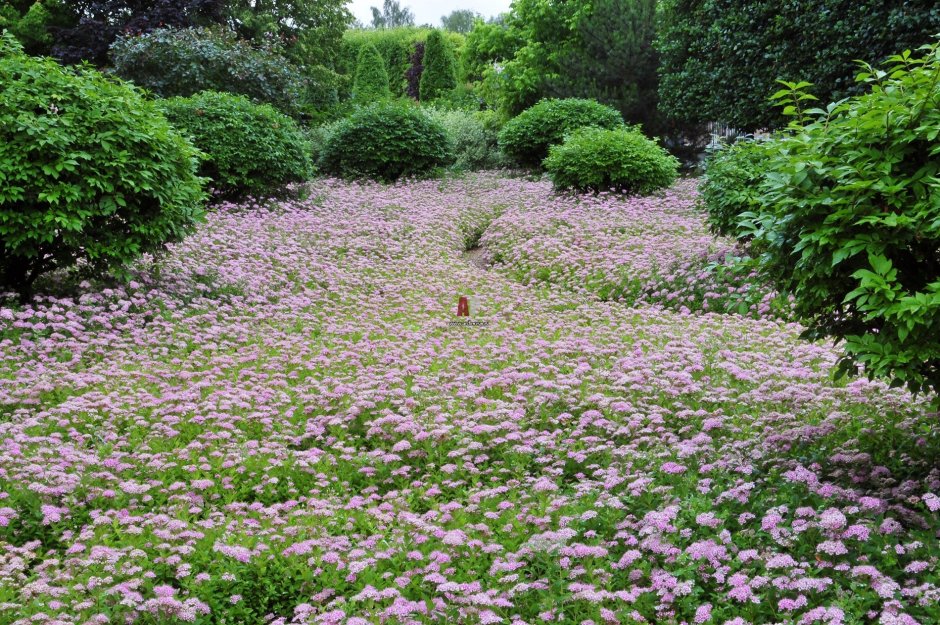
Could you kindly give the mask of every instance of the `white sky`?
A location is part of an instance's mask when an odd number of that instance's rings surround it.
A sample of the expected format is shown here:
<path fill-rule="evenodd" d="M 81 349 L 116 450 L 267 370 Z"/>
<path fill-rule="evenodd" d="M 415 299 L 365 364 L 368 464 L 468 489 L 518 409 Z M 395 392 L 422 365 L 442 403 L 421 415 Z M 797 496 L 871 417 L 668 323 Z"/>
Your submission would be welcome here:
<path fill-rule="evenodd" d="M 428 24 L 439 27 L 441 16 L 449 14 L 452 10 L 469 9 L 481 14 L 486 18 L 508 11 L 511 0 L 399 0 L 401 6 L 410 8 L 415 15 L 415 21 L 416 25 Z M 357 19 L 367 25 L 371 24 L 371 6 L 382 7 L 382 0 L 351 0 L 348 5 L 349 9 Z"/>

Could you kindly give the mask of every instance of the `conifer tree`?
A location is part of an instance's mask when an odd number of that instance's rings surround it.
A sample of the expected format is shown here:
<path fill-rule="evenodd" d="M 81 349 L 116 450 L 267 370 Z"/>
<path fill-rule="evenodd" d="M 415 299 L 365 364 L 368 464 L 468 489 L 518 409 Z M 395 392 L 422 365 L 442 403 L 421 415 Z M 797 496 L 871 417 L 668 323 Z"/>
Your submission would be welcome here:
<path fill-rule="evenodd" d="M 353 87 L 353 99 L 360 102 L 367 102 L 385 99 L 391 97 L 388 75 L 384 61 L 374 44 L 370 43 L 361 47 L 358 55 Z"/>
<path fill-rule="evenodd" d="M 426 42 L 423 62 L 424 68 L 420 81 L 419 92 L 421 101 L 429 101 L 448 94 L 456 88 L 457 81 L 454 56 L 449 44 L 440 31 L 436 30 L 429 34 Z"/>

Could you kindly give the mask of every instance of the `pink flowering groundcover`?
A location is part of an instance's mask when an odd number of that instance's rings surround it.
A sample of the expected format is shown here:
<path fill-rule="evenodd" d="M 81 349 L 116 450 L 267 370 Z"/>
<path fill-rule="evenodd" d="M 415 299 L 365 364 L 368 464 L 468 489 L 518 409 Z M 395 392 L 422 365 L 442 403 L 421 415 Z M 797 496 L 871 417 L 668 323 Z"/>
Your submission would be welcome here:
<path fill-rule="evenodd" d="M 381 186 L 324 180 L 309 184 L 301 199 L 219 206 L 196 234 L 158 259 L 143 259 L 123 286 L 54 281 L 32 305 L 0 307 L 0 624 L 182 623 L 220 624 L 512 623 L 789 624 L 940 623 L 938 575 L 940 512 L 937 426 L 926 401 L 874 381 L 832 379 L 838 347 L 801 341 L 799 326 L 787 320 L 787 301 L 758 283 L 734 243 L 710 236 L 690 180 L 650 198 L 558 196 L 544 183 L 480 173 L 462 178 Z M 473 325 L 452 325 L 460 296 L 474 298 Z M 491 264 L 467 261 L 465 248 L 478 245 Z"/>

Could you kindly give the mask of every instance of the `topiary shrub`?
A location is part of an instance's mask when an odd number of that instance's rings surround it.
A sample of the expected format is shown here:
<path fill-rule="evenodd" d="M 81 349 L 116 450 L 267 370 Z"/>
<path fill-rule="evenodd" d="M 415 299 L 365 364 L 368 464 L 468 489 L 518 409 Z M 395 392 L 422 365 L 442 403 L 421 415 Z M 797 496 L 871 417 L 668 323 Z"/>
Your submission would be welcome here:
<path fill-rule="evenodd" d="M 361 47 L 359 52 L 357 66 L 353 84 L 352 98 L 359 102 L 370 102 L 375 100 L 386 99 L 391 96 L 388 75 L 384 62 L 374 45 L 368 44 Z"/>
<path fill-rule="evenodd" d="M 457 87 L 457 80 L 454 56 L 449 44 L 440 31 L 436 30 L 428 34 L 423 59 L 423 71 L 420 79 L 419 92 L 421 101 L 430 101 L 449 94 Z"/>
<path fill-rule="evenodd" d="M 426 110 L 430 116 L 444 127 L 453 142 L 454 168 L 458 170 L 477 170 L 498 168 L 504 166 L 505 160 L 497 145 L 498 127 L 494 121 L 495 113 L 491 111 L 470 112 L 463 110 L 446 110 L 427 106 Z"/>
<path fill-rule="evenodd" d="M 868 377 L 886 377 L 915 391 L 940 391 L 940 141 L 940 45 L 932 45 L 919 57 L 906 54 L 892 57 L 883 72 L 866 67 L 858 77 L 871 92 L 803 113 L 807 83 L 788 84 L 775 96 L 784 106 L 784 113 L 797 116 L 790 134 L 780 139 L 780 148 L 769 164 L 759 201 L 763 213 L 756 217 L 756 240 L 764 251 L 762 267 L 781 292 L 794 296 L 796 313 L 807 328 L 807 337 L 844 339 L 840 372 L 854 374 L 862 364 Z"/>
<path fill-rule="evenodd" d="M 499 146 L 505 154 L 522 166 L 537 168 L 548 155 L 549 147 L 561 143 L 566 134 L 578 128 L 589 126 L 611 129 L 623 126 L 623 119 L 618 111 L 593 100 L 579 99 L 547 99 L 541 101 L 506 123 L 499 136 Z"/>
<path fill-rule="evenodd" d="M 345 178 L 371 178 L 388 182 L 404 176 L 426 176 L 437 168 L 449 165 L 453 159 L 450 139 L 444 128 L 416 106 L 399 102 L 382 102 L 359 110 L 332 127 L 320 152 L 319 166 L 324 172 Z"/>
<path fill-rule="evenodd" d="M 118 38 L 112 46 L 111 55 L 114 73 L 163 97 L 189 96 L 207 90 L 244 95 L 257 103 L 269 103 L 288 115 L 298 117 L 311 107 L 321 109 L 337 102 L 337 81 L 331 72 L 321 67 L 315 68 L 316 76 L 310 75 L 275 52 L 254 47 L 248 42 L 239 39 L 231 32 L 215 29 L 159 29 L 143 35 Z"/>
<path fill-rule="evenodd" d="M 623 127 L 612 130 L 592 127 L 586 127 L 575 131 L 560 145 L 552 146 L 544 165 L 557 190 L 599 191 L 612 190 L 627 193 L 648 194 L 671 185 L 676 179 L 679 161 L 636 129 Z"/>
<path fill-rule="evenodd" d="M 768 162 L 776 148 L 772 141 L 756 140 L 742 140 L 714 151 L 707 159 L 704 180 L 700 187 L 700 196 L 702 204 L 707 212 L 709 224 L 713 232 L 724 236 L 742 237 L 746 234 L 739 225 L 742 215 L 757 209 L 757 202 L 760 194 L 759 185 L 765 174 Z"/>
<path fill-rule="evenodd" d="M 162 116 L 156 106 L 131 87 L 86 68 L 67 69 L 52 60 L 27 57 L 10 34 L 0 36 L 0 286 L 30 297 L 36 279 L 44 273 L 82 263 L 96 273 L 120 268 L 143 253 L 156 250 L 166 242 L 181 239 L 201 217 L 204 198 L 203 181 L 197 177 L 198 153 Z"/>
<path fill-rule="evenodd" d="M 268 105 L 256 105 L 243 96 L 207 91 L 188 98 L 174 98 L 163 101 L 161 106 L 167 118 L 185 135 L 191 137 L 195 145 L 207 155 L 200 172 L 212 180 L 214 188 L 224 196 L 233 197 L 269 194 L 289 183 L 306 180 L 311 175 L 310 147 L 306 139 L 293 120 Z"/>

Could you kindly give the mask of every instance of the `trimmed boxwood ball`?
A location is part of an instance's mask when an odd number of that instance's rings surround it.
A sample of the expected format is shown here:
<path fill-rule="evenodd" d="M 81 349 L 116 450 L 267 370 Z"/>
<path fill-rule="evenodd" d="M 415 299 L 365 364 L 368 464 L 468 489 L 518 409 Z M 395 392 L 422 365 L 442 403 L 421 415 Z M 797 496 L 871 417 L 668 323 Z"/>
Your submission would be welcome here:
<path fill-rule="evenodd" d="M 197 176 L 198 151 L 166 121 L 156 106 L 133 87 L 87 68 L 64 68 L 52 60 L 27 57 L 11 35 L 0 35 L 0 290 L 16 290 L 25 300 L 30 297 L 36 279 L 44 273 L 82 263 L 87 270 L 96 273 L 117 270 L 143 253 L 154 251 L 186 235 L 203 216 L 204 181 Z"/>
<path fill-rule="evenodd" d="M 206 154 L 200 173 L 210 178 L 216 191 L 227 197 L 272 194 L 292 182 L 300 182 L 309 178 L 312 172 L 309 142 L 293 120 L 270 106 L 254 104 L 245 97 L 224 93 L 205 91 L 188 98 L 173 98 L 163 101 L 161 106 L 168 119 L 184 134 L 192 138 L 195 145 Z"/>
<path fill-rule="evenodd" d="M 504 153 L 522 167 L 538 168 L 548 155 L 550 146 L 560 144 L 568 133 L 581 127 L 590 126 L 610 129 L 624 126 L 621 114 L 616 110 L 593 100 L 573 98 L 569 99 L 547 99 L 539 102 L 505 124 L 499 136 L 499 146 Z"/>
<path fill-rule="evenodd" d="M 359 110 L 333 126 L 321 149 L 319 166 L 324 172 L 348 179 L 367 178 L 388 182 L 404 177 L 428 176 L 438 168 L 448 166 L 453 160 L 451 140 L 443 126 L 432 119 L 416 105 L 402 102 L 381 102 Z"/>
<path fill-rule="evenodd" d="M 648 194 L 671 185 L 676 179 L 679 164 L 677 159 L 667 153 L 664 149 L 635 129 L 625 127 L 612 130 L 597 128 L 583 128 L 574 132 L 560 145 L 553 146 L 544 165 L 557 190 L 599 191 L 612 190 L 627 193 Z"/>

